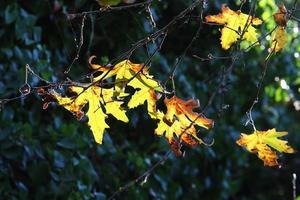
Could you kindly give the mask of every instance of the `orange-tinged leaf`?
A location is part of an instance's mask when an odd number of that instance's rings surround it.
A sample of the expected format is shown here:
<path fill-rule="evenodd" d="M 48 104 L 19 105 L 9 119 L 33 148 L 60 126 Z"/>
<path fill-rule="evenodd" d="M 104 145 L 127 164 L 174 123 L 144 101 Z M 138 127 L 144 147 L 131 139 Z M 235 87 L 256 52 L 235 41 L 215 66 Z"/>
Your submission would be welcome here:
<path fill-rule="evenodd" d="M 285 4 L 281 4 L 278 8 L 279 8 L 278 12 L 274 14 L 273 13 L 273 17 L 275 21 L 278 26 L 286 27 L 287 25 L 288 19 L 287 15 L 287 11 L 284 5 Z"/>
<path fill-rule="evenodd" d="M 159 120 L 157 128 L 155 129 L 155 133 L 158 135 L 163 136 L 164 134 L 166 138 L 170 141 L 172 140 L 174 136 L 177 137 L 181 137 L 179 136 L 183 134 L 183 132 L 187 132 L 191 130 L 185 130 L 183 126 L 182 127 L 179 121 L 176 121 L 172 122 L 166 119 L 164 115 L 161 111 L 158 111 L 156 115 L 156 118 Z M 192 131 L 192 133 L 193 135 L 194 131 Z"/>
<path fill-rule="evenodd" d="M 181 138 L 183 142 L 190 146 L 195 146 L 199 144 L 200 143 L 191 136 L 185 133 L 186 134 L 183 134 Z"/>
<path fill-rule="evenodd" d="M 113 89 L 104 89 L 97 86 L 91 86 L 87 88 L 73 86 L 69 88 L 72 92 L 76 93 L 76 96 L 70 97 L 63 97 L 59 94 L 53 91 L 52 94 L 56 99 L 59 105 L 63 106 L 66 109 L 70 111 L 78 116 L 78 115 L 82 116 L 82 109 L 87 103 L 89 107 L 86 114 L 88 118 L 88 123 L 94 135 L 96 142 L 101 144 L 102 142 L 103 136 L 105 129 L 110 127 L 106 124 L 105 119 L 107 118 L 107 114 L 112 114 L 116 118 L 124 122 L 128 122 L 129 121 L 124 110 L 120 107 L 123 102 L 113 100 Z M 121 93 L 120 96 L 126 96 L 126 93 Z M 102 106 L 104 106 L 105 110 L 102 109 Z"/>
<path fill-rule="evenodd" d="M 244 39 L 251 42 L 256 42 L 257 40 L 257 34 L 256 29 L 251 25 L 258 25 L 262 23 L 262 22 L 259 18 L 255 18 L 246 14 L 242 13 L 240 10 L 236 11 L 231 10 L 231 9 L 224 4 L 223 4 L 221 9 L 221 13 L 217 15 L 212 15 L 206 16 L 206 22 L 209 22 L 226 25 L 222 28 L 221 33 L 221 42 L 222 48 L 226 50 L 230 48 L 238 39 Z M 241 33 L 244 32 L 243 34 Z"/>
<path fill-rule="evenodd" d="M 178 138 L 187 144 L 191 146 L 196 146 L 194 145 L 204 143 L 201 139 L 197 137 L 197 131 L 195 125 L 208 129 L 213 126 L 213 120 L 207 118 L 203 115 L 199 113 L 194 112 L 193 109 L 199 106 L 199 102 L 193 99 L 185 101 L 175 96 L 172 97 L 172 98 L 164 100 L 167 110 L 166 115 L 160 111 L 156 113 L 155 117 L 159 120 L 157 128 L 155 130 L 156 135 L 165 135 L 169 142 L 174 138 Z"/>
<path fill-rule="evenodd" d="M 175 96 L 171 97 L 173 98 L 167 99 L 167 97 L 164 101 L 167 108 L 166 118 L 171 121 L 173 121 L 175 117 L 183 124 L 188 127 L 192 122 L 197 125 L 204 128 L 209 129 L 213 126 L 213 120 L 207 118 L 203 115 L 192 111 L 199 106 L 199 101 L 194 99 L 190 99 L 186 101 L 183 100 Z"/>
<path fill-rule="evenodd" d="M 287 25 L 288 19 L 287 15 L 287 11 L 283 3 L 277 8 L 279 8 L 278 12 L 273 15 L 275 21 L 278 26 L 272 34 L 272 42 L 270 50 L 272 52 L 277 52 L 284 48 L 287 43 L 288 39 L 288 37 L 285 29 Z"/>
<path fill-rule="evenodd" d="M 179 142 L 172 138 L 169 142 L 171 148 L 175 155 L 178 157 L 182 156 L 181 146 Z"/>
<path fill-rule="evenodd" d="M 271 130 L 263 131 L 253 131 L 255 132 L 249 135 L 245 134 L 242 133 L 240 139 L 236 141 L 237 144 L 241 146 L 246 148 L 249 152 L 253 153 L 257 153 L 259 158 L 264 161 L 264 165 L 269 166 L 274 166 L 278 165 L 277 156 L 275 151 L 272 151 L 270 147 L 280 152 L 290 153 L 294 153 L 294 149 L 288 145 L 286 141 L 277 138 L 284 136 L 288 134 L 287 132 L 278 132 L 274 129 L 269 129 Z"/>

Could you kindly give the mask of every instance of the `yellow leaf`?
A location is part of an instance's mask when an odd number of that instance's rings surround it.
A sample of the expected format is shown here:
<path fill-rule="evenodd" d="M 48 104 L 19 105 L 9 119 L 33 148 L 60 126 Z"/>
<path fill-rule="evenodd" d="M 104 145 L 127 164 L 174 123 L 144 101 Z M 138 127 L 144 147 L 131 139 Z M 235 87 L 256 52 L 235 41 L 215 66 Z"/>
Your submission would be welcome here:
<path fill-rule="evenodd" d="M 156 101 L 161 97 L 158 95 L 156 95 L 154 89 L 145 87 L 135 92 L 128 103 L 128 107 L 130 108 L 134 108 L 140 105 L 143 105 L 146 100 L 147 102 L 147 106 L 148 114 L 149 114 L 151 118 L 156 119 Z"/>
<path fill-rule="evenodd" d="M 288 37 L 286 32 L 284 28 L 285 27 L 278 26 L 274 32 L 273 31 L 272 38 L 272 42 L 270 50 L 276 52 L 277 52 L 284 48 L 287 43 Z"/>
<path fill-rule="evenodd" d="M 193 146 L 196 144 L 194 143 L 200 144 L 204 142 L 201 139 L 197 137 L 197 132 L 195 126 L 196 125 L 203 127 L 207 129 L 211 128 L 213 125 L 213 120 L 206 118 L 201 114 L 191 111 L 195 108 L 199 106 L 198 100 L 191 99 L 187 101 L 184 101 L 175 96 L 172 97 L 172 98 L 164 100 L 167 110 L 166 114 L 158 111 L 155 118 L 159 120 L 158 126 L 154 132 L 158 135 L 165 135 L 169 142 L 172 142 L 174 137 L 180 138 L 182 140 L 186 143 Z"/>
<path fill-rule="evenodd" d="M 102 142 L 104 131 L 107 128 L 109 128 L 105 121 L 106 117 L 107 117 L 101 108 L 101 106 L 99 100 L 99 96 L 95 95 L 97 94 L 93 92 L 88 92 L 90 93 L 85 96 L 88 98 L 89 108 L 87 114 L 88 120 L 88 124 L 90 127 L 93 133 L 95 139 L 97 143 L 102 144 Z"/>
<path fill-rule="evenodd" d="M 278 12 L 274 14 L 273 15 L 275 21 L 278 26 L 272 34 L 272 42 L 270 50 L 272 54 L 274 51 L 275 53 L 279 51 L 284 48 L 287 43 L 288 39 L 288 37 L 285 28 L 287 25 L 288 19 L 287 15 L 287 11 L 283 3 L 277 8 L 279 8 Z"/>
<path fill-rule="evenodd" d="M 141 64 L 135 64 L 129 61 L 130 60 L 125 60 L 117 64 L 113 67 L 106 67 L 98 65 L 92 63 L 93 55 L 89 60 L 90 66 L 95 70 L 103 72 L 100 76 L 94 77 L 93 82 L 99 81 L 116 75 L 115 82 L 116 82 L 114 95 L 119 96 L 120 92 L 124 91 L 126 85 L 130 86 L 138 90 L 134 93 L 129 102 L 128 105 L 129 108 L 134 108 L 140 105 L 144 104 L 145 101 L 147 101 L 148 112 L 151 118 L 155 118 L 156 108 L 156 102 L 158 98 L 159 100 L 159 95 L 155 94 L 155 91 L 162 92 L 163 90 L 158 81 L 154 80 L 152 76 L 148 72 L 148 68 Z"/>
<path fill-rule="evenodd" d="M 176 136 L 180 136 L 182 132 L 181 129 L 180 122 L 178 121 L 174 121 L 173 123 L 164 118 L 164 114 L 161 112 L 159 110 L 156 116 L 159 121 L 157 128 L 156 127 L 155 132 L 156 134 L 161 136 L 165 134 L 165 136 L 170 142 L 173 138 L 175 133 Z"/>
<path fill-rule="evenodd" d="M 264 161 L 264 165 L 269 166 L 274 166 L 278 165 L 277 156 L 275 151 L 272 151 L 270 147 L 271 147 L 275 149 L 280 152 L 290 153 L 294 153 L 294 149 L 287 144 L 287 141 L 281 140 L 277 138 L 280 137 L 284 136 L 288 134 L 287 132 L 278 132 L 277 133 L 275 129 L 269 129 L 271 130 L 263 131 L 256 131 L 253 133 L 249 135 L 245 134 L 242 133 L 240 139 L 236 141 L 237 144 L 241 146 L 246 148 L 249 152 L 253 153 L 257 153 L 259 158 Z"/>
<path fill-rule="evenodd" d="M 124 122 L 128 122 L 129 121 L 124 111 L 121 107 L 122 102 L 114 100 L 113 97 L 113 88 L 109 89 L 104 89 L 97 86 L 91 86 L 85 89 L 81 87 L 73 86 L 69 88 L 72 92 L 76 93 L 76 96 L 72 97 L 62 97 L 57 93 L 53 91 L 53 95 L 56 99 L 59 105 L 61 105 L 68 110 L 77 115 L 79 119 L 82 117 L 83 113 L 81 110 L 87 103 L 89 105 L 88 112 L 87 110 L 88 123 L 93 133 L 96 142 L 101 144 L 103 138 L 104 130 L 110 127 L 106 124 L 105 119 L 107 118 L 107 114 L 112 114 L 116 118 Z M 120 96 L 126 96 L 126 93 L 121 93 Z M 105 110 L 102 109 L 102 105 L 103 106 Z"/>
<path fill-rule="evenodd" d="M 226 50 L 230 48 L 234 42 L 235 43 L 238 39 L 244 39 L 251 42 L 256 42 L 257 40 L 257 36 L 256 29 L 251 25 L 258 25 L 262 23 L 262 22 L 259 18 L 255 18 L 246 14 L 242 13 L 240 10 L 236 11 L 231 10 L 231 9 L 224 4 L 223 4 L 221 9 L 221 13 L 217 15 L 212 15 L 206 16 L 206 22 L 211 22 L 219 24 L 223 24 L 226 26 L 222 28 L 221 33 L 221 42 L 222 48 Z M 241 33 L 244 32 L 244 34 Z"/>
<path fill-rule="evenodd" d="M 133 108 L 138 106 L 144 104 L 145 100 L 147 102 L 147 106 L 148 114 L 149 114 L 151 118 L 155 118 L 156 108 L 156 102 L 160 97 L 160 95 L 158 95 L 154 92 L 157 91 L 162 92 L 162 88 L 159 83 L 150 76 L 146 70 L 143 74 L 139 74 L 139 76 L 137 76 L 128 83 L 128 85 L 139 90 L 134 93 L 129 102 L 128 105 L 129 108 Z"/>
<path fill-rule="evenodd" d="M 153 77 L 148 74 L 148 67 L 147 67 L 142 64 L 135 64 L 128 60 L 125 60 L 120 62 L 114 66 L 110 67 L 101 66 L 96 64 L 94 64 L 91 62 L 94 57 L 93 55 L 89 60 L 90 66 L 95 70 L 103 72 L 102 74 L 98 76 L 93 78 L 93 82 L 95 82 L 103 80 L 109 78 L 113 76 L 116 76 L 115 81 L 115 90 L 116 94 L 124 90 L 124 89 L 127 84 L 135 88 L 141 88 L 145 87 L 152 88 L 156 91 L 158 91 L 162 92 L 162 89 L 158 82 L 152 78 Z"/>

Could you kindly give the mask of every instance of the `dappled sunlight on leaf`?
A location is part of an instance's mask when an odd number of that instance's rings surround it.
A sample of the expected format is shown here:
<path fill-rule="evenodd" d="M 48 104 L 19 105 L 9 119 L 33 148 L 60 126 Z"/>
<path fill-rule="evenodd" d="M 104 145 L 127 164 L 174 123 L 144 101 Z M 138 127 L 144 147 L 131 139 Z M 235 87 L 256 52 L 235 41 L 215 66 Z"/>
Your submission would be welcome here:
<path fill-rule="evenodd" d="M 274 150 L 273 152 L 270 147 L 280 152 L 290 153 L 294 153 L 294 149 L 288 145 L 287 146 L 288 141 L 281 140 L 277 138 L 280 137 L 284 136 L 288 134 L 287 132 L 278 132 L 274 129 L 271 129 L 267 131 L 253 131 L 255 132 L 249 135 L 242 133 L 240 139 L 236 141 L 237 144 L 241 146 L 246 148 L 249 152 L 254 153 L 256 153 L 260 159 L 264 161 L 264 165 L 269 166 L 275 166 L 279 165 L 277 160 L 278 158 Z"/>
<path fill-rule="evenodd" d="M 226 25 L 221 29 L 221 42 L 222 48 L 226 50 L 230 48 L 233 44 L 234 43 L 240 39 L 244 39 L 251 42 L 257 42 L 257 34 L 256 29 L 251 25 L 260 25 L 263 21 L 258 18 L 256 18 L 243 13 L 240 10 L 236 11 L 231 10 L 231 9 L 224 4 L 223 4 L 221 9 L 221 13 L 217 15 L 209 15 L 205 17 L 207 23 L 208 22 Z"/>

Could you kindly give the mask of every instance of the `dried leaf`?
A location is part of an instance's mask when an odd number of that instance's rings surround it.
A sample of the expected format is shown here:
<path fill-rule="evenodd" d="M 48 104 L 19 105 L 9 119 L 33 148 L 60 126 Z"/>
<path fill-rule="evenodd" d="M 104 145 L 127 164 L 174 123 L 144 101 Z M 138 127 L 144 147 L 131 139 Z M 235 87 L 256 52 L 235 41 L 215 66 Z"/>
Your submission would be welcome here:
<path fill-rule="evenodd" d="M 171 141 L 169 141 L 170 146 L 175 155 L 178 157 L 182 156 L 181 146 L 179 142 L 174 139 L 171 139 Z"/>
<path fill-rule="evenodd" d="M 276 152 L 271 150 L 270 146 L 271 147 L 276 150 L 280 152 L 290 153 L 294 153 L 294 149 L 287 144 L 287 141 L 281 140 L 277 138 L 280 137 L 284 136 L 288 134 L 287 132 L 278 132 L 277 133 L 275 129 L 271 129 L 267 131 L 256 131 L 253 133 L 249 135 L 245 134 L 242 133 L 240 139 L 236 141 L 237 144 L 241 146 L 246 148 L 249 152 L 253 153 L 257 153 L 258 157 L 262 160 L 264 161 L 264 165 L 269 166 L 277 166 L 278 164 Z"/>
<path fill-rule="evenodd" d="M 169 142 L 175 137 L 179 138 L 188 144 L 192 146 L 203 143 L 201 139 L 197 137 L 197 131 L 195 125 L 208 129 L 213 126 L 213 120 L 207 118 L 203 115 L 199 113 L 193 112 L 193 109 L 199 106 L 199 102 L 193 99 L 185 101 L 175 96 L 172 97 L 172 98 L 164 100 L 167 110 L 166 115 L 160 111 L 157 112 L 156 117 L 159 121 L 157 128 L 155 130 L 156 135 L 165 135 Z"/>
<path fill-rule="evenodd" d="M 273 17 L 275 21 L 278 26 L 286 27 L 287 25 L 288 19 L 287 15 L 287 11 L 284 5 L 285 4 L 281 4 L 278 8 L 279 8 L 278 12 L 274 14 L 273 13 Z"/>
<path fill-rule="evenodd" d="M 288 36 L 285 29 L 287 25 L 288 19 L 287 15 L 287 11 L 283 3 L 277 8 L 279 8 L 278 12 L 273 15 L 275 21 L 278 26 L 272 34 L 272 42 L 270 50 L 270 52 L 277 52 L 284 48 L 287 43 L 288 39 Z"/>

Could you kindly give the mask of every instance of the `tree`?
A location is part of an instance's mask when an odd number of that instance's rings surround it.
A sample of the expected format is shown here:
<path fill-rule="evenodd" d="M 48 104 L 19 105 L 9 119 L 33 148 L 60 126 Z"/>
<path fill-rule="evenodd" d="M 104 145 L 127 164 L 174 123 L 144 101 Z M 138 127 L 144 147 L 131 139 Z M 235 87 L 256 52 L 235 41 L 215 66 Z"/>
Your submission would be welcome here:
<path fill-rule="evenodd" d="M 2 98 L 1 97 L 0 175 L 1 185 L 0 196 L 11 199 L 30 198 L 99 199 L 124 197 L 129 199 L 140 198 L 172 199 L 177 198 L 196 199 L 200 198 L 229 199 L 237 196 L 243 199 L 292 198 L 292 173 L 298 173 L 297 156 L 287 154 L 279 158 L 280 169 L 264 168 L 261 162 L 252 154 L 248 154 L 235 144 L 240 132 L 249 133 L 258 130 L 276 129 L 289 132 L 289 143 L 297 150 L 299 106 L 298 77 L 299 57 L 297 0 L 286 4 L 286 10 L 269 1 L 228 3 L 227 7 L 222 2 L 184 1 L 151 1 L 121 2 L 117 6 L 94 2 L 82 1 L 71 3 L 61 1 L 32 3 L 5 1 L 0 7 L 1 18 L 5 28 L 0 33 L 2 42 L 0 59 L 4 62 L 0 66 L 3 77 L 0 81 Z M 221 37 L 215 17 L 221 16 L 220 9 L 236 13 L 235 20 L 243 13 L 248 14 L 241 19 L 247 28 L 233 27 L 227 21 L 223 29 L 236 38 L 224 46 L 224 30 Z M 90 118 L 95 112 L 90 111 L 93 98 L 99 97 L 98 113 L 103 109 L 103 114 L 116 116 L 129 124 L 110 118 L 100 124 L 91 125 Z M 175 137 L 169 137 L 165 140 L 153 134 L 159 123 L 166 127 L 175 120 L 186 124 L 183 128 L 179 125 L 174 127 Z M 96 143 L 85 122 L 90 125 L 94 133 L 93 126 L 100 128 L 111 127 L 104 136 L 102 146 Z M 210 129 L 213 119 L 215 126 L 208 131 L 201 129 L 199 134 L 193 126 L 198 119 L 209 120 L 198 124 Z M 72 115 L 50 102 L 55 102 L 76 113 L 81 122 L 77 122 Z M 114 69 L 122 69 L 124 65 L 129 76 L 116 76 Z M 258 34 L 253 37 L 247 36 L 250 25 L 258 29 Z M 123 93 L 146 94 L 132 100 Z M 117 108 L 127 110 L 127 116 L 115 114 Z M 190 148 L 185 145 L 196 143 L 212 144 Z M 87 94 L 84 98 L 75 102 L 80 93 Z M 260 18 L 261 23 L 253 24 L 253 18 Z M 160 113 L 152 110 L 153 101 Z M 176 153 L 170 154 L 168 142 Z M 177 129 L 184 130 L 180 135 L 176 133 Z M 108 102 L 113 104 L 109 113 Z M 147 101 L 148 106 L 136 106 L 142 104 Z M 240 140 L 239 145 L 249 146 Z M 130 85 L 131 80 L 141 80 Z M 69 85 L 74 93 L 68 93 Z M 175 108 L 167 107 L 175 102 Z M 91 113 L 85 117 L 82 112 Z M 175 154 L 184 156 L 177 158 Z"/>

